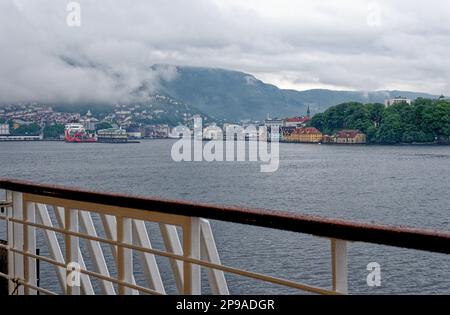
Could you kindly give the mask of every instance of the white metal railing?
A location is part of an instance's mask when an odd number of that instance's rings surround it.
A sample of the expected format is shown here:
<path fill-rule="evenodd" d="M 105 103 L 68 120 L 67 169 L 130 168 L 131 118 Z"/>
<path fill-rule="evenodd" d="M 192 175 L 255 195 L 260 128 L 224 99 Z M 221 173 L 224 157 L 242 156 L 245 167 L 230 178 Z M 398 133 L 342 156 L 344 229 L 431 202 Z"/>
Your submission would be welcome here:
<path fill-rule="evenodd" d="M 200 267 L 207 268 L 209 285 L 213 294 L 229 294 L 228 288 L 224 273 L 229 273 L 309 292 L 321 294 L 347 294 L 347 256 L 346 241 L 331 238 L 331 260 L 332 288 L 321 288 L 301 283 L 222 265 L 218 253 L 209 221 L 196 217 L 115 206 L 94 202 L 79 201 L 10 190 L 6 192 L 5 212 L 0 218 L 6 221 L 7 229 L 7 245 L 0 246 L 8 251 L 9 274 L 0 273 L 0 276 L 9 279 L 9 292 L 17 294 L 55 294 L 55 292 L 39 287 L 37 281 L 36 259 L 54 266 L 59 285 L 64 294 L 95 294 L 92 282 L 94 278 L 100 281 L 101 294 L 167 294 L 165 289 L 155 256 L 169 258 L 178 293 L 183 294 L 202 294 Z M 158 222 L 161 234 L 166 250 L 154 249 L 151 243 L 145 222 Z M 147 286 L 137 284 L 134 277 L 133 251 L 138 251 Z M 36 229 L 42 229 L 50 257 L 36 255 Z M 110 245 L 118 276 L 112 276 L 102 249 L 101 243 Z M 88 270 L 80 246 L 80 239 L 85 239 L 95 271 Z M 80 266 L 80 286 L 73 286 L 68 280 L 72 276 L 73 266 Z M 92 216 L 93 212 L 100 216 L 105 237 L 99 237 Z M 49 209 L 53 209 L 57 223 L 53 224 Z M 64 238 L 62 247 L 56 234 L 61 234 Z M 182 228 L 181 241 L 176 227 Z"/>
<path fill-rule="evenodd" d="M 321 294 L 344 294 L 348 293 L 347 274 L 347 241 L 363 242 L 446 254 L 450 254 L 450 232 L 384 226 L 300 215 L 277 211 L 216 206 L 85 191 L 56 186 L 47 186 L 24 182 L 0 179 L 0 189 L 6 189 L 6 201 L 0 201 L 0 220 L 6 221 L 7 245 L 0 244 L 0 248 L 8 252 L 8 272 L 0 275 L 8 280 L 9 294 L 53 294 L 57 293 L 40 287 L 37 282 L 36 261 L 46 262 L 54 267 L 61 290 L 64 294 L 95 294 L 93 279 L 99 280 L 101 294 L 167 294 L 156 258 L 164 257 L 169 260 L 178 293 L 183 294 L 202 294 L 201 268 L 207 268 L 209 285 L 213 294 L 229 294 L 224 273 L 228 273 L 304 291 Z M 309 234 L 329 239 L 331 246 L 331 288 L 322 288 L 223 265 L 220 260 L 209 221 L 204 218 Z M 155 249 L 151 244 L 146 222 L 157 222 L 166 250 Z M 139 285 L 134 276 L 133 251 L 139 253 L 140 261 L 147 285 Z M 36 255 L 37 235 L 38 230 L 43 232 L 45 244 L 49 252 L 48 256 Z M 87 269 L 80 241 L 86 242 L 93 271 Z M 73 273 L 72 268 L 79 268 L 80 286 L 73 286 L 68 280 Z M 107 260 L 103 249 L 106 244 L 110 246 L 113 262 Z M 93 220 L 94 213 L 99 220 L 96 225 Z M 178 233 L 177 228 L 182 230 L 182 238 Z M 97 228 L 102 228 L 101 236 Z M 112 269 L 116 270 L 116 275 L 112 274 Z"/>
<path fill-rule="evenodd" d="M 439 253 L 450 254 L 450 233 L 428 230 L 382 226 L 292 214 L 286 212 L 216 206 L 77 190 L 63 187 L 38 185 L 31 183 L 0 179 L 0 188 L 6 189 L 6 201 L 0 201 L 0 220 L 6 221 L 7 245 L 0 244 L 0 248 L 8 252 L 8 273 L 0 273 L 0 277 L 8 279 L 9 294 L 57 294 L 37 284 L 37 261 L 53 265 L 62 294 L 95 294 L 93 279 L 98 280 L 102 294 L 167 294 L 156 257 L 166 257 L 169 261 L 179 294 L 202 294 L 201 268 L 207 268 L 209 285 L 213 294 L 229 294 L 224 273 L 228 273 L 300 290 L 320 294 L 344 294 L 348 293 L 347 276 L 347 241 L 357 241 Z M 309 234 L 329 239 L 331 244 L 331 288 L 321 288 L 289 280 L 226 266 L 221 263 L 209 222 L 205 218 Z M 150 241 L 146 222 L 157 222 L 166 250 L 155 249 Z M 138 284 L 134 276 L 133 250 L 138 253 L 147 285 Z M 37 240 L 37 231 L 41 231 L 48 251 L 48 256 L 36 254 Z M 93 271 L 89 270 L 79 240 L 86 242 Z M 80 286 L 72 285 L 70 281 L 74 268 L 80 275 Z M 110 246 L 113 264 L 104 254 L 105 244 Z M 100 222 L 93 223 L 94 213 Z M 177 228 L 182 229 L 182 237 L 179 236 Z"/>

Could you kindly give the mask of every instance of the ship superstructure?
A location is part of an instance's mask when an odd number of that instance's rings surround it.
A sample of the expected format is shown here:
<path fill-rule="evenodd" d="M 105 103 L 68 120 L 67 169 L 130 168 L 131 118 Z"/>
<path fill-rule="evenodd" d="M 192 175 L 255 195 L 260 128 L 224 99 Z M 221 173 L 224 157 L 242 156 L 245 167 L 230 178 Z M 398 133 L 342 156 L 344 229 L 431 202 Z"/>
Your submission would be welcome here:
<path fill-rule="evenodd" d="M 68 142 L 76 143 L 91 142 L 97 142 L 95 135 L 91 135 L 87 133 L 83 125 L 81 124 L 76 123 L 72 123 L 65 126 L 65 141 Z"/>
<path fill-rule="evenodd" d="M 129 142 L 128 137 L 126 130 L 119 128 L 108 128 L 110 129 L 99 130 L 97 136 L 98 142 L 107 143 L 125 143 Z"/>

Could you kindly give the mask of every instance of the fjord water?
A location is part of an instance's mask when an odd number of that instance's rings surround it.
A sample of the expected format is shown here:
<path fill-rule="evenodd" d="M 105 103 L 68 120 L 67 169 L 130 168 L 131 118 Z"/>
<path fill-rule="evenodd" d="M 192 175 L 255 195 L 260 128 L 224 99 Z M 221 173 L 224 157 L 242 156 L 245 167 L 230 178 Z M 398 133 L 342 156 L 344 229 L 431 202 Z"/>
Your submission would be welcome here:
<path fill-rule="evenodd" d="M 41 183 L 60 184 L 88 189 L 221 204 L 284 210 L 298 213 L 353 220 L 362 222 L 435 229 L 450 231 L 450 146 L 335 146 L 299 144 L 280 144 L 280 167 L 276 173 L 261 173 L 258 162 L 173 162 L 170 155 L 173 140 L 156 140 L 132 144 L 115 145 L 101 144 L 69 144 L 61 142 L 22 142 L 0 143 L 0 177 L 30 180 Z M 328 240 L 306 235 L 214 221 L 212 226 L 222 263 L 231 266 L 299 281 L 313 285 L 329 287 L 331 282 L 330 271 L 330 252 Z M 405 293 L 450 293 L 450 256 L 361 243 L 350 243 L 348 247 L 349 277 L 349 292 L 366 294 Z M 231 294 L 297 293 L 294 291 L 227 274 Z M 367 266 L 371 261 L 381 264 L 381 287 L 369 287 L 366 282 Z M 168 293 L 175 293 L 175 286 L 166 260 L 158 259 Z M 57 290 L 57 283 L 46 281 L 46 276 L 54 273 L 50 266 L 42 264 L 42 286 Z M 162 240 L 154 228 L 150 234 L 153 246 L 163 248 Z M 137 282 L 144 284 L 142 270 L 136 267 Z M 45 250 L 42 240 L 39 245 Z"/>

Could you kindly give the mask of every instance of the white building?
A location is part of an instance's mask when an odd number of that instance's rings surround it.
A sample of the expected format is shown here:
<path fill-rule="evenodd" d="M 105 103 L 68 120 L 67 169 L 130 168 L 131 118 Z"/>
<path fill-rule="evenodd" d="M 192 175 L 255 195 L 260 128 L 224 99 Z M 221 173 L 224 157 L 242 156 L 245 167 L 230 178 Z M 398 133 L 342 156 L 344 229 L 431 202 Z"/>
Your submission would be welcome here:
<path fill-rule="evenodd" d="M 223 132 L 224 132 L 227 139 L 236 140 L 241 140 L 245 138 L 244 131 L 244 127 L 239 125 L 225 123 L 223 126 Z"/>
<path fill-rule="evenodd" d="M 0 124 L 0 135 L 2 136 L 6 136 L 10 134 L 9 129 L 9 124 L 5 123 L 7 124 Z"/>
<path fill-rule="evenodd" d="M 412 100 L 404 97 L 398 97 L 396 98 L 390 99 L 386 99 L 384 102 L 385 107 L 389 107 L 396 104 L 406 103 L 409 105 L 413 104 L 412 103 Z"/>
<path fill-rule="evenodd" d="M 181 125 L 172 129 L 169 135 L 169 138 L 176 139 L 183 138 L 181 137 L 186 137 L 190 138 L 192 136 L 192 132 L 187 126 L 183 126 Z"/>
<path fill-rule="evenodd" d="M 267 129 L 267 130 L 270 134 L 274 133 L 281 134 L 281 129 L 284 125 L 284 120 L 282 119 L 266 119 L 264 125 Z"/>
<path fill-rule="evenodd" d="M 95 130 L 96 128 L 96 126 L 99 122 L 99 120 L 94 117 L 93 116 L 90 110 L 89 110 L 84 118 L 80 120 L 80 123 L 82 123 L 85 129 L 88 130 Z"/>
<path fill-rule="evenodd" d="M 203 121 L 201 116 L 199 115 L 194 115 L 193 118 L 193 134 L 194 138 L 198 140 L 202 140 L 203 136 L 203 132 L 202 123 Z"/>
<path fill-rule="evenodd" d="M 283 119 L 266 119 L 264 124 L 267 129 L 267 132 L 270 134 L 270 137 L 273 137 L 272 134 L 278 134 L 279 139 L 281 139 L 281 134 L 282 136 L 281 129 L 285 123 Z M 269 135 L 266 135 L 266 139 L 269 136 Z"/>
<path fill-rule="evenodd" d="M 219 140 L 223 139 L 223 132 L 221 128 L 215 125 L 214 125 L 204 128 L 203 133 L 203 139 L 210 140 Z"/>

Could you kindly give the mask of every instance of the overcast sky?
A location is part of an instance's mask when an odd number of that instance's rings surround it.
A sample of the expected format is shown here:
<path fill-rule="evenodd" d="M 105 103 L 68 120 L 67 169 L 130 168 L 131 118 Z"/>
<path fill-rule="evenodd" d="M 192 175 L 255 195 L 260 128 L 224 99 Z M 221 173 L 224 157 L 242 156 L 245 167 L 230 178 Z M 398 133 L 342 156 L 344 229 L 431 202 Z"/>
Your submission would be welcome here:
<path fill-rule="evenodd" d="M 69 27 L 66 20 L 69 13 L 66 7 L 70 0 L 0 0 L 0 101 L 125 101 L 142 85 L 156 87 L 162 76 L 166 80 L 176 77 L 176 71 L 169 67 L 154 73 L 147 68 L 156 63 L 227 68 L 247 72 L 266 82 L 285 88 L 297 89 L 324 88 L 346 90 L 364 90 L 399 89 L 450 95 L 450 1 L 438 0 L 385 0 L 381 1 L 349 0 L 169 0 L 78 0 L 81 7 L 81 27 Z"/>

